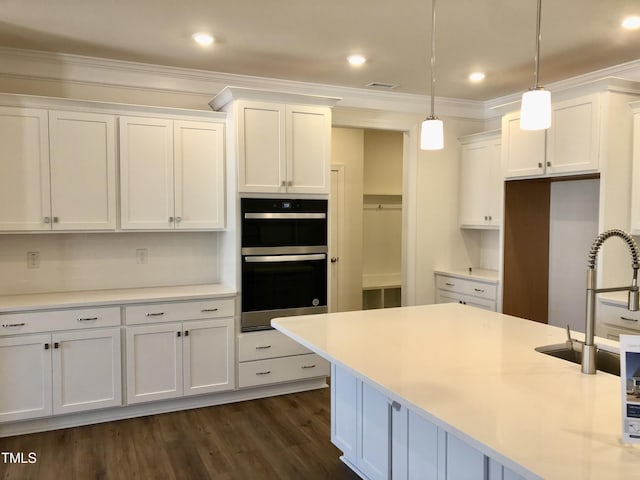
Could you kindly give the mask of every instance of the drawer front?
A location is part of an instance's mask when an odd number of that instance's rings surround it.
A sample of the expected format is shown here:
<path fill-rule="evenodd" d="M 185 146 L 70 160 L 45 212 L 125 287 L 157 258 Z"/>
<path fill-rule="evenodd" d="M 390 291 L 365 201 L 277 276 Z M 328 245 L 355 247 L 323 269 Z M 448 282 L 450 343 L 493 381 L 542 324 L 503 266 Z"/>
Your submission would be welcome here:
<path fill-rule="evenodd" d="M 315 353 L 241 363 L 240 362 L 238 370 L 238 387 L 241 388 L 284 382 L 293 381 L 329 375 L 330 366 L 328 362 Z"/>
<path fill-rule="evenodd" d="M 238 336 L 238 357 L 240 362 L 260 360 L 295 355 L 312 353 L 308 349 L 276 330 L 269 330 L 269 331 L 249 333 L 243 333 Z"/>
<path fill-rule="evenodd" d="M 467 305 L 492 311 L 496 311 L 496 302 L 492 300 L 475 297 L 458 293 L 441 290 L 438 290 L 437 295 L 436 303 L 458 303 Z"/>
<path fill-rule="evenodd" d="M 437 275 L 437 279 L 436 283 L 438 289 L 445 290 L 492 300 L 495 300 L 497 296 L 497 285 L 462 279 L 452 277 Z"/>
<path fill-rule="evenodd" d="M 24 313 L 16 313 L 0 315 L 0 335 L 8 335 L 30 333 L 37 333 L 62 330 L 70 330 L 114 326 L 119 326 L 121 322 L 120 307 L 103 307 L 97 308 L 43 311 Z"/>
<path fill-rule="evenodd" d="M 213 318 L 224 317 L 233 317 L 235 301 L 233 298 L 217 299 L 182 302 L 172 302 L 125 306 L 125 323 L 129 325 L 144 324 Z"/>
<path fill-rule="evenodd" d="M 598 306 L 597 316 L 596 314 L 597 323 L 612 325 L 640 332 L 640 312 L 631 312 L 624 306 L 601 301 Z"/>

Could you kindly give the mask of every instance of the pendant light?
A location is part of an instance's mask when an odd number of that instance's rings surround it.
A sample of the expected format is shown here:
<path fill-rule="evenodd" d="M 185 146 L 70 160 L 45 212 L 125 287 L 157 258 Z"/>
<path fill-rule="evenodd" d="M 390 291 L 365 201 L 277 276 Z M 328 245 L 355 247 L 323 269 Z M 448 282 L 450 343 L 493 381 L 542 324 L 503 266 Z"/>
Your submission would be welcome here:
<path fill-rule="evenodd" d="M 421 125 L 421 140 L 420 145 L 422 150 L 436 150 L 443 149 L 444 145 L 443 136 L 443 122 L 434 115 L 435 87 L 435 36 L 436 14 L 436 0 L 432 0 L 432 17 L 431 40 L 431 56 L 430 79 L 430 91 L 431 115 L 424 120 Z"/>
<path fill-rule="evenodd" d="M 522 130 L 542 130 L 550 128 L 551 124 L 551 96 L 549 91 L 544 89 L 538 82 L 539 76 L 539 68 L 540 46 L 541 34 L 540 30 L 541 22 L 541 0 L 538 0 L 537 9 L 536 43 L 534 81 L 534 86 L 522 95 L 520 125 Z"/>

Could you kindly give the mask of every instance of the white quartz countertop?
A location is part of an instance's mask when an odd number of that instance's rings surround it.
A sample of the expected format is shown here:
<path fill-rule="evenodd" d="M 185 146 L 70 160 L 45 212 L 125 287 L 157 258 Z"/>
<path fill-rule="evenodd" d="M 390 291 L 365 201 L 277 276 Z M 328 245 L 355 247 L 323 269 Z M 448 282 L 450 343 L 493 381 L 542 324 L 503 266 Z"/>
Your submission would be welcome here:
<path fill-rule="evenodd" d="M 69 292 L 36 293 L 0 296 L 0 313 L 62 308 L 69 308 L 91 306 L 158 302 L 186 300 L 234 296 L 236 291 L 226 286 L 219 284 L 207 284 L 203 285 L 169 286 L 158 287 L 115 289 L 75 291 Z"/>
<path fill-rule="evenodd" d="M 471 272 L 467 269 L 441 269 L 435 270 L 436 274 L 446 275 L 462 279 L 466 279 L 496 284 L 499 282 L 499 276 L 497 271 L 493 270 L 488 270 L 476 268 L 473 268 Z"/>
<path fill-rule="evenodd" d="M 459 304 L 430 305 L 282 318 L 271 321 L 275 328 L 383 391 L 393 400 L 403 403 L 439 426 L 520 474 L 548 479 L 621 479 L 640 478 L 640 447 L 621 444 L 621 378 L 607 374 L 585 375 L 580 372 L 580 366 L 536 352 L 534 347 L 565 342 L 566 333 L 563 329 Z"/>

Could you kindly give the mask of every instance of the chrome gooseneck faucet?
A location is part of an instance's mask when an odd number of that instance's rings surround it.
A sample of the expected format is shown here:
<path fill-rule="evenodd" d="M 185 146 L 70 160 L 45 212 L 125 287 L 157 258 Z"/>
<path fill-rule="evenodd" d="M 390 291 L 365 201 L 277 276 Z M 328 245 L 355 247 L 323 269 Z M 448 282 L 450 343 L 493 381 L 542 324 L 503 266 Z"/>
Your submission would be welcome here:
<path fill-rule="evenodd" d="M 628 291 L 628 311 L 639 311 L 639 290 L 637 280 L 639 260 L 638 246 L 631 235 L 619 229 L 612 229 L 599 234 L 595 239 L 589 252 L 587 278 L 587 295 L 585 337 L 582 356 L 582 374 L 596 374 L 596 356 L 597 348 L 594 343 L 595 325 L 596 294 L 605 292 Z M 622 287 L 604 288 L 596 288 L 596 271 L 595 266 L 598 252 L 603 242 L 612 237 L 618 237 L 624 240 L 631 252 L 633 275 L 631 285 Z"/>

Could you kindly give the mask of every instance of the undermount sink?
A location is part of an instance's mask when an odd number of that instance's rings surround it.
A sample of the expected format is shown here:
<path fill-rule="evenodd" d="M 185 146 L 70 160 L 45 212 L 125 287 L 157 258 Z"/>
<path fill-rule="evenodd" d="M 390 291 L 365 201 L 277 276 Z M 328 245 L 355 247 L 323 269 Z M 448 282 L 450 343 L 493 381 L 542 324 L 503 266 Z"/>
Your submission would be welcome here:
<path fill-rule="evenodd" d="M 582 352 L 574 350 L 565 343 L 561 344 L 549 345 L 535 348 L 538 352 L 558 358 L 580 365 L 582 358 Z M 620 376 L 620 359 L 619 354 L 601 349 L 597 349 L 596 354 L 596 364 L 597 370 L 605 372 L 613 375 Z"/>

